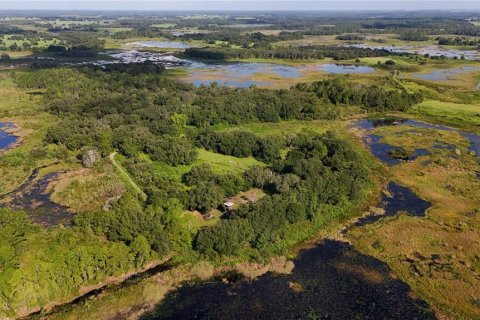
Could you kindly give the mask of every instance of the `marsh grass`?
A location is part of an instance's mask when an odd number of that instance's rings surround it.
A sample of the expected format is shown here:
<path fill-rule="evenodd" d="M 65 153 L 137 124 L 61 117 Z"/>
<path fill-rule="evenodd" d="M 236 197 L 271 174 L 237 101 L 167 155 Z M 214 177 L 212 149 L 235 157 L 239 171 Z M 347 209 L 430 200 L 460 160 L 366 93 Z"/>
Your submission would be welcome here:
<path fill-rule="evenodd" d="M 476 275 L 480 272 L 479 256 L 480 248 L 479 219 L 480 197 L 480 181 L 476 174 L 480 167 L 479 159 L 464 152 L 459 156 L 451 150 L 438 149 L 431 155 L 392 168 L 391 173 L 395 181 L 410 188 L 422 198 L 432 203 L 425 218 L 412 217 L 402 214 L 396 217 L 384 219 L 374 224 L 352 230 L 349 234 L 355 246 L 365 253 L 370 254 L 388 263 L 397 276 L 408 283 L 416 294 L 453 318 L 464 319 L 472 319 L 480 317 L 480 306 L 478 305 L 480 281 Z M 406 149 L 413 148 L 427 148 L 433 151 L 432 146 L 439 143 L 456 144 L 461 148 L 466 148 L 469 142 L 452 132 L 419 131 L 416 138 L 408 126 L 381 127 L 377 133 L 381 132 L 386 142 Z"/>

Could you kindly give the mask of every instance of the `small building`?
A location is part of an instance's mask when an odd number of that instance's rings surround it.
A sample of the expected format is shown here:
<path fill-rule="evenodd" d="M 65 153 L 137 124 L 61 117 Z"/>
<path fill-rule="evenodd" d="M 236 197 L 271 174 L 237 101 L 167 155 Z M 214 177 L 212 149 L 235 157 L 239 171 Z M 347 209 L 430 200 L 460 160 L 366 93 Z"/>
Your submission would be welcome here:
<path fill-rule="evenodd" d="M 226 201 L 226 203 L 225 201 L 223 205 L 225 210 L 226 211 L 231 211 L 234 207 L 235 203 L 232 201 Z"/>

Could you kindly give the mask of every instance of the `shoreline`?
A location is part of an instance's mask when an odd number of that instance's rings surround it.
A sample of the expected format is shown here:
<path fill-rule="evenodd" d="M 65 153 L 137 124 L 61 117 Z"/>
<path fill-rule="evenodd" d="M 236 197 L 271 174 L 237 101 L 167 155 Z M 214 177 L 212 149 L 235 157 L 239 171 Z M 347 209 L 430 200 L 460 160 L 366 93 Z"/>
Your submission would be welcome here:
<path fill-rule="evenodd" d="M 0 127 L 0 131 L 2 131 L 9 135 L 16 137 L 16 141 L 7 146 L 7 147 L 0 149 L 0 154 L 2 154 L 17 147 L 18 147 L 24 143 L 24 139 L 23 138 L 25 135 L 24 129 L 20 128 L 17 123 L 12 122 L 10 121 L 6 121 L 4 122 L 0 121 L 0 123 L 3 123 L 8 125 L 4 127 Z"/>

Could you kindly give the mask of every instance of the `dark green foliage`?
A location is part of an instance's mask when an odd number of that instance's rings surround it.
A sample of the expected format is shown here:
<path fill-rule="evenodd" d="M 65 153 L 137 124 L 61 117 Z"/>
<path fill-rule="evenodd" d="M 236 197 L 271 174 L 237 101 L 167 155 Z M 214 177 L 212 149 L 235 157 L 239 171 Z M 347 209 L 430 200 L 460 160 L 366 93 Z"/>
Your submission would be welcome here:
<path fill-rule="evenodd" d="M 190 48 L 185 50 L 186 55 L 193 58 L 222 60 L 235 59 L 261 58 L 268 59 L 317 59 L 332 58 L 336 60 L 345 60 L 363 57 L 373 57 L 386 56 L 392 54 L 386 50 L 349 47 L 327 46 L 305 46 L 301 47 L 295 47 L 263 48 L 236 49 L 228 48 Z"/>
<path fill-rule="evenodd" d="M 201 230 L 198 234 L 194 243 L 196 249 L 208 256 L 213 257 L 217 255 L 232 255 L 230 251 L 222 245 L 225 241 L 233 241 L 238 239 L 232 236 L 225 240 L 220 238 L 230 233 L 237 235 L 238 224 L 246 222 L 252 229 L 253 237 L 242 239 L 237 245 L 236 251 L 241 247 L 250 250 L 254 255 L 267 256 L 278 250 L 282 250 L 282 243 L 292 236 L 288 231 L 293 225 L 310 221 L 321 219 L 322 209 L 325 205 L 336 206 L 340 209 L 347 203 L 353 203 L 361 198 L 364 190 L 367 186 L 369 173 L 364 162 L 360 156 L 350 144 L 330 133 L 323 135 L 300 134 L 290 145 L 290 150 L 285 159 L 276 161 L 273 169 L 255 167 L 245 173 L 245 180 L 250 187 L 261 187 L 270 194 L 252 204 L 246 204 L 233 211 L 228 217 L 219 224 Z M 245 239 L 250 239 L 248 244 Z"/>
<path fill-rule="evenodd" d="M 361 41 L 366 39 L 366 37 L 361 35 L 353 34 L 346 34 L 344 35 L 340 35 L 335 38 L 338 40 L 356 41 Z"/>
<path fill-rule="evenodd" d="M 256 135 L 249 131 L 239 130 L 221 133 L 207 130 L 205 130 L 198 135 L 196 141 L 197 145 L 221 154 L 230 155 L 242 158 L 252 156 L 266 163 L 270 163 L 280 158 L 280 151 L 285 145 L 283 136 L 269 136 L 264 138 L 256 136 Z"/>
<path fill-rule="evenodd" d="M 438 44 L 440 45 L 444 45 L 465 46 L 479 46 L 480 44 L 480 40 L 473 39 L 465 37 L 445 38 L 447 37 L 439 37 L 435 40 L 438 40 Z"/>
<path fill-rule="evenodd" d="M 215 254 L 228 255 L 233 256 L 238 254 L 242 247 L 247 246 L 253 237 L 253 231 L 251 225 L 248 221 L 241 219 L 237 219 L 233 220 L 222 220 L 213 228 L 205 228 L 200 230 L 195 240 L 195 248 L 209 256 L 213 256 Z"/>
<path fill-rule="evenodd" d="M 224 201 L 225 195 L 222 189 L 213 183 L 204 182 L 200 182 L 191 189 L 188 194 L 189 201 L 188 202 L 188 208 L 191 210 L 198 210 L 204 213 L 208 212 L 212 209 L 219 207 Z"/>
<path fill-rule="evenodd" d="M 420 31 L 414 30 L 403 33 L 399 37 L 399 39 L 407 41 L 426 41 L 430 38 Z"/>
<path fill-rule="evenodd" d="M 214 185 L 216 189 L 220 188 L 221 190 L 220 194 L 222 194 L 225 196 L 232 196 L 237 194 L 241 191 L 245 189 L 246 183 L 243 177 L 233 174 L 225 174 L 221 175 L 213 173 L 209 164 L 204 164 L 202 165 L 193 167 L 190 171 L 184 174 L 182 178 L 183 183 L 190 187 L 197 186 L 204 184 Z"/>

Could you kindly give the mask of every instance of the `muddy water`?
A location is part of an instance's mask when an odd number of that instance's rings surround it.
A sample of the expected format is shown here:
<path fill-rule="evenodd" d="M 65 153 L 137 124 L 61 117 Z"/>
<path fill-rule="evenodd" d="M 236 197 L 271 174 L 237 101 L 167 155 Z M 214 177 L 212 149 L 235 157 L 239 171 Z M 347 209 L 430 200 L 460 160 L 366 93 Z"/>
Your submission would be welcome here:
<path fill-rule="evenodd" d="M 15 126 L 11 123 L 5 122 L 0 122 L 0 151 L 5 150 L 12 146 L 13 145 L 18 141 L 18 137 L 15 136 L 4 131 L 6 129 L 14 127 Z"/>
<path fill-rule="evenodd" d="M 267 274 L 254 281 L 242 281 L 232 284 L 226 284 L 220 281 L 187 285 L 178 290 L 167 295 L 165 301 L 153 312 L 145 315 L 140 319 L 315 319 L 435 319 L 434 315 L 425 302 L 411 297 L 409 287 L 404 283 L 391 277 L 389 267 L 384 263 L 371 257 L 359 253 L 349 245 L 343 242 L 327 240 L 318 244 L 315 248 L 303 251 L 295 261 L 295 268 L 290 275 Z"/>
<path fill-rule="evenodd" d="M 49 183 L 57 177 L 58 173 L 49 173 L 38 179 L 39 171 L 37 168 L 33 173 L 28 180 L 15 191 L 5 196 L 5 198 L 13 199 L 4 205 L 5 206 L 17 210 L 24 210 L 31 218 L 33 222 L 46 226 L 55 226 L 60 224 L 65 225 L 70 225 L 73 218 L 73 214 L 69 212 L 67 207 L 58 204 L 51 201 L 50 194 L 47 189 Z"/>

